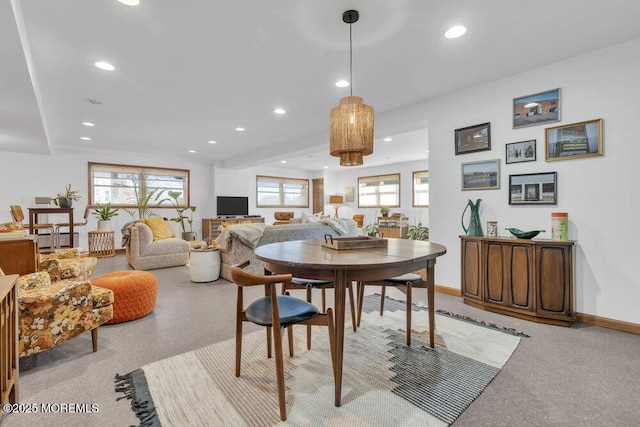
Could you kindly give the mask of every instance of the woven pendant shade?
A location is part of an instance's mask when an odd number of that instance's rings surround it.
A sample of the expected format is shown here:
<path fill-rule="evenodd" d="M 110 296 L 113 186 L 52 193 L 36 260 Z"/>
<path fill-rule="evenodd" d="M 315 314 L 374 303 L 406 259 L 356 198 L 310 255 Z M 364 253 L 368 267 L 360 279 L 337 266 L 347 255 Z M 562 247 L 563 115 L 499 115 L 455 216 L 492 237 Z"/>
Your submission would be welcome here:
<path fill-rule="evenodd" d="M 374 109 L 364 103 L 362 98 L 357 96 L 349 96 L 341 99 L 340 104 L 331 110 L 330 119 L 330 155 L 340 158 L 340 165 L 345 166 L 355 166 L 363 164 L 363 156 L 373 154 L 374 119 Z"/>

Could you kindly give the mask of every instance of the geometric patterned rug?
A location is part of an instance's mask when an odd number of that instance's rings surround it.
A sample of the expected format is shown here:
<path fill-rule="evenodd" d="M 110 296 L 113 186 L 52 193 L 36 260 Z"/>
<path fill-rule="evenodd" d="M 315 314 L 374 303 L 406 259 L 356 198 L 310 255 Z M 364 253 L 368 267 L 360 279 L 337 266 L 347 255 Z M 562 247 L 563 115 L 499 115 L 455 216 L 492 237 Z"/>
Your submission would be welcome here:
<path fill-rule="evenodd" d="M 285 339 L 284 350 L 287 420 L 282 423 L 279 418 L 274 360 L 266 358 L 266 343 L 264 329 L 244 335 L 241 377 L 235 378 L 235 338 L 149 364 L 128 374 L 116 377 L 116 390 L 121 398 L 132 399 L 132 407 L 144 426 L 316 426 L 446 426 L 452 423 L 485 389 L 512 355 L 521 339 L 515 331 L 502 330 L 494 325 L 481 325 L 447 314 L 436 314 L 436 349 L 430 349 L 423 339 L 428 336 L 427 313 L 424 307 L 414 307 L 411 348 L 405 345 L 405 302 L 386 299 L 384 317 L 378 313 L 379 295 L 365 296 L 361 326 L 355 333 L 348 324 L 345 331 L 342 406 L 338 408 L 333 405 L 333 382 L 327 330 L 323 327 L 313 327 L 312 350 L 306 350 L 306 327 L 294 327 L 295 357 L 289 358 Z"/>

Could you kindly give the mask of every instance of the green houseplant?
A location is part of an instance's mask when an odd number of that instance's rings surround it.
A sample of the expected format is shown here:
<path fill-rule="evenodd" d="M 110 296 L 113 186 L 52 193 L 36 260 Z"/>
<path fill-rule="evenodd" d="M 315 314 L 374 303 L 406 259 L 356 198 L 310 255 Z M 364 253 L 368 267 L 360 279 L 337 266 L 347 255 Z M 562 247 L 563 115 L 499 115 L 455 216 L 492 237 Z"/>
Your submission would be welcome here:
<path fill-rule="evenodd" d="M 378 235 L 379 231 L 378 224 L 376 223 L 370 223 L 363 227 L 363 234 L 366 236 L 374 237 Z"/>
<path fill-rule="evenodd" d="M 429 236 L 429 229 L 427 226 L 423 226 L 421 222 L 417 222 L 419 224 L 410 226 L 407 233 L 407 238 L 411 240 L 428 240 Z"/>
<path fill-rule="evenodd" d="M 183 193 L 179 191 L 169 191 L 168 194 L 170 198 L 169 201 L 174 207 L 178 215 L 177 217 L 170 219 L 181 225 L 183 237 L 184 240 L 195 240 L 195 233 L 192 229 L 193 218 L 193 214 L 196 210 L 196 206 L 180 206 L 178 200 Z M 189 224 L 189 231 L 186 230 L 185 221 Z M 185 214 L 188 213 L 188 216 Z"/>
<path fill-rule="evenodd" d="M 81 196 L 77 190 L 71 190 L 71 184 L 67 184 L 65 187 L 65 191 L 58 193 L 56 197 L 52 199 L 52 200 L 56 206 L 59 206 L 64 208 L 68 208 L 72 206 L 72 202 L 80 200 Z"/>
<path fill-rule="evenodd" d="M 103 205 L 97 204 L 92 213 L 92 215 L 98 218 L 98 231 L 106 231 L 110 229 L 111 218 L 118 215 L 119 208 L 111 208 L 110 202 Z"/>
<path fill-rule="evenodd" d="M 134 219 L 136 219 L 136 213 L 138 219 L 141 219 L 153 216 L 152 209 L 157 208 L 165 201 L 169 200 L 168 198 L 160 199 L 166 190 L 164 189 L 152 187 L 144 187 L 140 175 L 132 175 L 134 174 L 128 176 L 126 181 L 121 184 L 124 187 L 130 188 L 133 193 L 132 197 L 130 199 L 135 206 L 135 209 L 123 209 Z"/>
<path fill-rule="evenodd" d="M 380 208 L 380 212 L 383 217 L 387 217 L 390 211 L 390 208 L 387 206 L 381 206 Z"/>

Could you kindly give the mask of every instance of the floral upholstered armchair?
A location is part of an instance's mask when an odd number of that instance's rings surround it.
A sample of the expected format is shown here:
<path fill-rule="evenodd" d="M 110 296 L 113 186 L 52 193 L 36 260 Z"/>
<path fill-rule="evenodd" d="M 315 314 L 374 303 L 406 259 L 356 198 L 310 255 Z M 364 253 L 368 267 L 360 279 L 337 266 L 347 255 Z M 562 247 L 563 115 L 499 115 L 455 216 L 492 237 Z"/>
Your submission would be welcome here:
<path fill-rule="evenodd" d="M 94 272 L 95 267 L 97 263 L 97 258 L 93 257 L 81 257 L 79 247 L 66 250 L 59 250 L 54 253 L 48 254 L 40 254 L 38 270 L 47 272 L 50 276 L 52 282 L 68 279 L 85 280 L 89 278 Z"/>
<path fill-rule="evenodd" d="M 53 281 L 47 272 L 41 271 L 18 277 L 19 356 L 23 357 L 38 353 L 65 342 L 91 329 L 92 335 L 93 351 L 97 351 L 98 341 L 97 326 L 113 318 L 113 303 L 114 299 L 112 291 L 92 285 L 90 281 L 83 279 L 61 280 Z"/>

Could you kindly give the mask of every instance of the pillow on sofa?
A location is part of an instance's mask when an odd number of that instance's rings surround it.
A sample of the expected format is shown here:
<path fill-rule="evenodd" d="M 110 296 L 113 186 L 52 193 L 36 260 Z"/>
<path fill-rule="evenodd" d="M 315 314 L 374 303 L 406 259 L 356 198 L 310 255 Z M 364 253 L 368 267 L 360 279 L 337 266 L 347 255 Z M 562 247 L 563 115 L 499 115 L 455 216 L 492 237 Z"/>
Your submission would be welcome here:
<path fill-rule="evenodd" d="M 297 224 L 302 223 L 302 218 L 292 218 L 288 220 L 290 224 Z"/>
<path fill-rule="evenodd" d="M 319 222 L 319 218 L 317 216 L 303 212 L 302 214 L 302 218 L 301 222 L 304 223 L 317 223 Z"/>
<path fill-rule="evenodd" d="M 175 237 L 171 232 L 168 226 L 162 217 L 154 217 L 150 218 L 144 218 L 142 221 L 151 229 L 153 236 L 153 240 L 155 241 L 163 239 Z"/>

